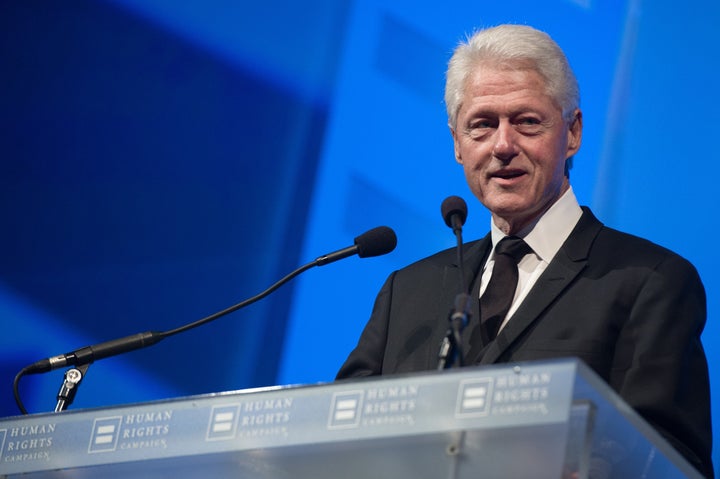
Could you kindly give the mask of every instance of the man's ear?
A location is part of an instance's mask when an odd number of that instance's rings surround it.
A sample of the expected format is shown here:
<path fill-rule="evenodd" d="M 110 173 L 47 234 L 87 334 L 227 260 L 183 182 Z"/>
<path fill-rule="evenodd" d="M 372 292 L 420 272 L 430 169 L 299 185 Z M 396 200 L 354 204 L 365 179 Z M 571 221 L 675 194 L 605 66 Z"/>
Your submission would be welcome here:
<path fill-rule="evenodd" d="M 455 159 L 457 163 L 461 164 L 463 163 L 462 158 L 460 153 L 459 142 L 455 129 L 454 130 L 451 126 L 450 131 L 453 138 L 454 150 Z"/>
<path fill-rule="evenodd" d="M 580 109 L 576 109 L 573 114 L 573 118 L 568 125 L 568 137 L 566 158 L 573 156 L 579 151 L 582 140 L 582 127 L 583 129 L 582 113 Z"/>

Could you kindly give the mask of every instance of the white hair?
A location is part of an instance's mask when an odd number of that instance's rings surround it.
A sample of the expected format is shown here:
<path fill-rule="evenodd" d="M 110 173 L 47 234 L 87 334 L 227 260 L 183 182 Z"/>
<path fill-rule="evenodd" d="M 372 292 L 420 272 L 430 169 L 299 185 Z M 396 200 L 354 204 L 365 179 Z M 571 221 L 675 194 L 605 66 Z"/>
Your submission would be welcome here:
<path fill-rule="evenodd" d="M 522 69 L 531 69 L 537 71 L 545 81 L 548 95 L 554 100 L 561 109 L 565 120 L 570 121 L 575 110 L 579 108 L 580 96 L 578 83 L 564 53 L 553 39 L 547 34 L 528 26 L 518 25 L 501 25 L 476 32 L 464 42 L 460 43 L 450 59 L 446 76 L 445 100 L 450 128 L 455 129 L 459 110 L 462 104 L 466 80 L 479 64 L 490 64 Z"/>

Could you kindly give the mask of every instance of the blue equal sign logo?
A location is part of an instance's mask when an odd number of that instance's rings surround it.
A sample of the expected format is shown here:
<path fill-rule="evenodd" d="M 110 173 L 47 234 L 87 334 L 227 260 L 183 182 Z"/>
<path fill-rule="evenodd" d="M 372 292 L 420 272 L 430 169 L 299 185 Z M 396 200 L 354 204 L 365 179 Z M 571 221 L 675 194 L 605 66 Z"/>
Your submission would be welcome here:
<path fill-rule="evenodd" d="M 489 411 L 493 386 L 493 382 L 492 378 L 479 378 L 471 380 L 462 381 L 459 388 L 456 411 L 456 416 L 480 416 L 487 415 Z"/>
<path fill-rule="evenodd" d="M 90 441 L 88 452 L 92 453 L 99 452 L 110 452 L 116 449 L 120 433 L 120 429 L 122 418 L 120 415 L 115 417 L 99 418 L 94 421 L 93 429 Z"/>
<path fill-rule="evenodd" d="M 363 391 L 350 391 L 352 392 L 335 393 L 333 397 L 328 426 L 329 429 L 357 427 L 360 420 L 363 397 Z"/>
<path fill-rule="evenodd" d="M 239 412 L 239 405 L 232 406 L 217 406 L 212 408 L 211 413 L 210 421 L 207 434 L 207 440 L 216 440 L 231 439 L 235 437 Z"/>

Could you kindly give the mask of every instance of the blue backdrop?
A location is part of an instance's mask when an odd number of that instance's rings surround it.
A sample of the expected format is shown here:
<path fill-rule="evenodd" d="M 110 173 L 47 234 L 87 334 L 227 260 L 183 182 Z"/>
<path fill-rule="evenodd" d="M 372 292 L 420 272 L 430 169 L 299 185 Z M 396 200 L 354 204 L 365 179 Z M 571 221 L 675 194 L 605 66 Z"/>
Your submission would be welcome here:
<path fill-rule="evenodd" d="M 608 225 L 649 238 L 684 255 L 697 266 L 708 290 L 709 321 L 703 338 L 710 362 L 714 398 L 720 397 L 718 327 L 720 274 L 715 256 L 702 253 L 720 229 L 711 143 L 719 126 L 720 93 L 713 80 L 720 72 L 715 30 L 720 17 L 720 4 L 713 0 L 689 0 L 681 5 L 669 0 L 510 0 L 479 6 L 478 2 L 347 0 L 267 1 L 75 0 L 71 2 L 4 0 L 0 5 L 0 252 L 0 416 L 16 414 L 11 392 L 12 377 L 23 365 L 96 342 L 148 330 L 167 330 L 205 316 L 255 294 L 301 264 L 352 243 L 354 236 L 384 223 L 397 230 L 400 245 L 392 255 L 371 259 L 352 259 L 309 272 L 257 305 L 153 347 L 94 364 L 73 407 L 90 407 L 268 385 L 329 381 L 354 345 L 385 277 L 394 269 L 454 243 L 440 216 L 439 203 L 450 194 L 463 195 L 471 207 L 465 239 L 477 238 L 488 230 L 489 218 L 465 187 L 461 168 L 455 164 L 442 101 L 445 65 L 456 42 L 476 27 L 508 22 L 531 24 L 549 32 L 566 51 L 581 84 L 586 132 L 571 177 L 577 196 Z M 25 378 L 21 392 L 31 412 L 52 410 L 63 373 L 58 372 Z"/>

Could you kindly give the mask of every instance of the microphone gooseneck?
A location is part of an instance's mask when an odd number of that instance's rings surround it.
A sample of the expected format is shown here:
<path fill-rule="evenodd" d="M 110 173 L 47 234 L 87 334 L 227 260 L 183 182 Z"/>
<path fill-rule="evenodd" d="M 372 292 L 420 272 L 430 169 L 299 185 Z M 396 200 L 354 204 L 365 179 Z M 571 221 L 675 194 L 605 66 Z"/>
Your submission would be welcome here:
<path fill-rule="evenodd" d="M 456 296 L 450 312 L 449 319 L 450 324 L 441 345 L 438 357 L 438 370 L 445 369 L 454 365 L 463 366 L 462 331 L 469 321 L 471 310 L 471 298 L 465 279 L 463 249 L 462 229 L 468 214 L 467 204 L 463 199 L 457 196 L 450 196 L 441 203 L 441 213 L 445 222 L 453 231 L 457 239 L 456 248 L 457 262 L 460 279 L 460 291 Z"/>
<path fill-rule="evenodd" d="M 155 344 L 166 338 L 203 325 L 254 303 L 267 296 L 292 279 L 312 267 L 325 265 L 356 254 L 361 258 L 383 255 L 393 251 L 397 244 L 396 234 L 390 227 L 380 226 L 363 233 L 354 239 L 354 245 L 320 257 L 298 268 L 281 279 L 262 292 L 230 307 L 201 319 L 169 331 L 149 331 L 81 348 L 71 352 L 38 361 L 22 369 L 15 378 L 13 386 L 16 403 L 23 414 L 28 414 L 20 399 L 18 383 L 23 375 L 43 373 L 62 367 L 87 365 L 97 360 L 139 349 Z"/>

